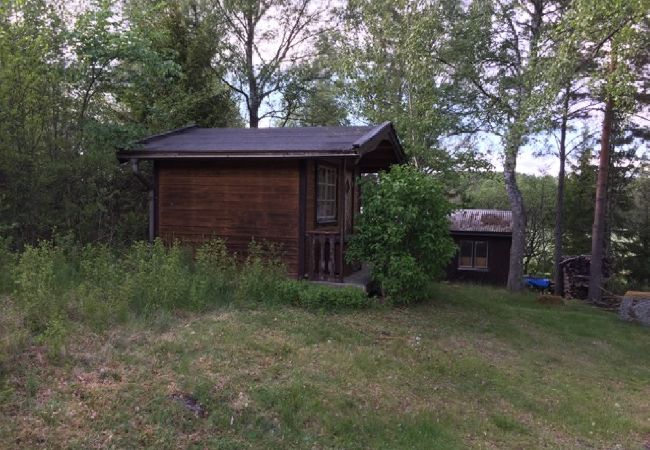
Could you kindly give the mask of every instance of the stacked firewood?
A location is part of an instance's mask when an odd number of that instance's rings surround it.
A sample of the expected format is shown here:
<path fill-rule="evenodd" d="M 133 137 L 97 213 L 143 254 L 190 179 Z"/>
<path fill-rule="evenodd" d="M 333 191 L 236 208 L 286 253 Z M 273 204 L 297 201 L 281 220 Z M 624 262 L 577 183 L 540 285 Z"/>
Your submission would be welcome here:
<path fill-rule="evenodd" d="M 562 269 L 564 284 L 564 296 L 568 298 L 581 299 L 587 299 L 588 295 L 590 264 L 590 255 L 579 255 L 577 256 L 568 256 L 563 258 L 560 264 Z M 605 281 L 610 275 L 610 265 L 608 261 L 604 259 L 603 264 L 603 277 Z"/>

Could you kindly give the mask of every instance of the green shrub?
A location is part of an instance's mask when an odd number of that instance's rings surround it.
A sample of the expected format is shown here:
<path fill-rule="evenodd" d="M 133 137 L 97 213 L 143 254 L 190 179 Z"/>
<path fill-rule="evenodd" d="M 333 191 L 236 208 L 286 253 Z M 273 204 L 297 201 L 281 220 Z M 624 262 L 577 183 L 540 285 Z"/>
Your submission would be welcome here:
<path fill-rule="evenodd" d="M 281 262 L 281 253 L 278 247 L 272 244 L 264 242 L 261 243 L 253 240 L 249 245 L 248 254 L 241 268 L 235 293 L 236 299 L 240 302 L 275 303 L 284 301 L 280 295 L 282 291 L 282 286 L 287 277 L 286 267 Z"/>
<path fill-rule="evenodd" d="M 66 305 L 67 282 L 69 281 L 69 275 L 68 264 L 62 252 L 50 242 L 42 241 L 35 247 L 27 246 L 19 258 L 13 273 L 15 284 L 14 296 L 18 307 L 23 311 L 27 325 L 33 332 L 43 332 L 46 328 L 50 318 L 63 315 Z"/>
<path fill-rule="evenodd" d="M 131 308 L 136 312 L 148 315 L 162 308 L 167 309 L 190 307 L 191 303 L 190 293 L 192 280 L 191 263 L 191 254 L 177 242 L 168 247 L 158 238 L 152 245 L 144 242 L 137 242 L 129 250 L 124 259 L 124 278 L 121 288 Z"/>
<path fill-rule="evenodd" d="M 70 333 L 70 328 L 71 324 L 59 313 L 54 316 L 49 318 L 48 317 L 46 329 L 38 336 L 38 341 L 47 347 L 49 359 L 58 360 L 64 357 L 66 352 L 65 347 L 66 340 Z"/>
<path fill-rule="evenodd" d="M 237 282 L 237 266 L 235 258 L 229 253 L 223 240 L 219 239 L 214 239 L 202 245 L 196 252 L 194 275 L 191 290 L 191 307 L 196 310 L 203 310 L 215 305 L 229 303 L 233 300 Z"/>
<path fill-rule="evenodd" d="M 125 277 L 125 271 L 119 260 L 118 256 L 110 247 L 103 245 L 88 245 L 81 250 L 79 265 L 79 282 L 75 290 L 75 296 L 79 304 L 79 310 L 83 321 L 96 330 L 100 331 L 116 323 L 123 322 L 128 318 L 129 310 L 128 300 L 124 294 L 122 287 Z"/>
<path fill-rule="evenodd" d="M 374 281 L 378 282 L 384 294 L 396 303 L 405 303 L 422 298 L 428 284 L 441 275 L 445 266 L 453 255 L 455 247 L 448 231 L 448 217 L 451 207 L 435 179 L 411 166 L 394 166 L 389 172 L 380 173 L 377 179 L 367 179 L 363 184 L 363 208 L 345 257 L 350 261 L 364 261 L 372 264 L 372 274 Z"/>

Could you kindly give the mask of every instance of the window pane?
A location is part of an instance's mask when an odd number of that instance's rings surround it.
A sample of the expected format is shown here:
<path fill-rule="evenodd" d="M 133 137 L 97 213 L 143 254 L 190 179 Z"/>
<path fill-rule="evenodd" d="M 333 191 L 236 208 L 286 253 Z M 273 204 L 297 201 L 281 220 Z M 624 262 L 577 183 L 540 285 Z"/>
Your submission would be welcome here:
<path fill-rule="evenodd" d="M 472 267 L 473 251 L 473 241 L 460 241 L 459 264 L 460 267 Z"/>
<path fill-rule="evenodd" d="M 318 221 L 331 221 L 336 219 L 336 194 L 337 172 L 335 168 L 324 166 L 319 166 L 317 172 L 317 203 L 316 208 Z"/>
<path fill-rule="evenodd" d="M 481 241 L 477 241 L 479 242 L 475 242 L 475 251 L 474 266 L 477 268 L 488 268 L 487 262 L 488 258 L 488 247 L 487 242 Z"/>

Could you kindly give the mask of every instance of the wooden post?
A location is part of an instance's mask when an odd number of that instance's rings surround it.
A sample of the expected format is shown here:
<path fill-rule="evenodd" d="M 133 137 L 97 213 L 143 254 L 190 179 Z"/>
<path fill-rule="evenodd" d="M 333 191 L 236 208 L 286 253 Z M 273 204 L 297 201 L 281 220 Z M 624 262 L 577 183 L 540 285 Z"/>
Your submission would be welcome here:
<path fill-rule="evenodd" d="M 298 279 L 303 279 L 305 275 L 310 269 L 310 265 L 305 264 L 311 252 L 310 248 L 305 248 L 306 236 L 306 192 L 307 188 L 306 171 L 306 160 L 301 160 L 299 164 L 299 215 L 298 238 Z"/>
<path fill-rule="evenodd" d="M 335 244 L 336 240 L 334 236 L 330 235 L 328 239 L 329 244 L 328 261 L 328 276 L 334 279 L 336 271 L 336 261 Z"/>
<path fill-rule="evenodd" d="M 325 240 L 323 235 L 318 235 L 318 238 L 320 246 L 320 264 L 319 279 L 321 278 L 325 271 Z"/>
<path fill-rule="evenodd" d="M 339 282 L 344 282 L 344 253 L 345 231 L 345 215 L 347 211 L 346 206 L 346 191 L 345 193 L 347 159 L 343 158 L 340 180 L 340 185 L 339 194 L 340 198 L 339 207 L 340 214 L 339 215 L 339 226 L 340 230 L 339 249 Z M 335 251 L 333 255 L 335 258 Z"/>

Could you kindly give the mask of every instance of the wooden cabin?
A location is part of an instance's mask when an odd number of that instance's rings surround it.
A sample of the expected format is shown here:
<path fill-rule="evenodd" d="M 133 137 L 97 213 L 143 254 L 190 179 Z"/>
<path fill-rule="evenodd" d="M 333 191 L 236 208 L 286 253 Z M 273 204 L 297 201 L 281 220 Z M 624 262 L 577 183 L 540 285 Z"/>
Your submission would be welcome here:
<path fill-rule="evenodd" d="M 140 160 L 153 161 L 153 181 L 150 185 L 151 198 L 150 215 L 150 237 L 159 237 L 168 242 L 175 240 L 195 245 L 214 237 L 223 238 L 231 251 L 244 255 L 251 239 L 280 243 L 288 270 L 293 277 L 315 280 L 340 281 L 356 269 L 344 260 L 346 242 L 353 229 L 355 216 L 359 210 L 358 180 L 361 174 L 386 170 L 393 164 L 405 162 L 405 156 L 392 124 L 388 122 L 377 126 L 234 129 L 188 127 L 143 139 L 130 148 L 117 151 L 120 162 L 131 162 L 134 171 L 143 182 L 148 183 L 137 168 Z"/>
<path fill-rule="evenodd" d="M 512 211 L 482 209 L 461 209 L 453 212 L 450 217 L 450 233 L 459 249 L 447 268 L 447 278 L 451 280 L 500 285 L 507 285 L 512 237 Z"/>

